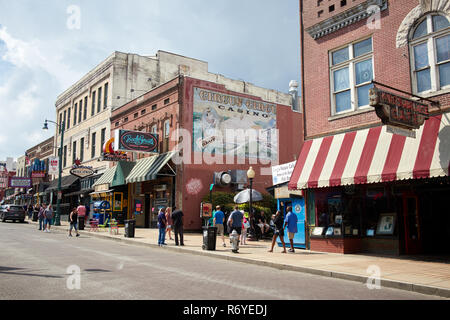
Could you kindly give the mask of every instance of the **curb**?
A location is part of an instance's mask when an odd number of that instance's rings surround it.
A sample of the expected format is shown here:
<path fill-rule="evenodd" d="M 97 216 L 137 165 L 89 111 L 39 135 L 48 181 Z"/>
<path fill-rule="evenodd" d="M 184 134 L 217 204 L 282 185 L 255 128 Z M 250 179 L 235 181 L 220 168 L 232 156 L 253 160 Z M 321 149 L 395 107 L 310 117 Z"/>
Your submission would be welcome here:
<path fill-rule="evenodd" d="M 166 246 L 165 249 L 181 253 L 193 254 L 202 256 L 206 256 L 224 260 L 233 261 L 262 266 L 269 267 L 281 270 L 285 270 L 310 274 L 327 277 L 345 280 L 362 283 L 367 283 L 370 277 L 340 272 L 331 271 L 305 267 L 295 266 L 240 257 L 236 256 L 228 256 L 211 253 L 207 251 L 198 251 L 184 248 L 184 249 L 178 247 Z M 443 288 L 398 281 L 385 279 L 380 279 L 380 286 L 383 287 L 396 289 L 428 295 L 437 296 L 445 298 L 450 298 L 450 289 Z M 79 233 L 102 239 L 115 241 L 138 246 L 154 248 L 159 248 L 158 244 L 146 243 L 132 240 L 129 238 L 120 238 L 110 237 L 107 235 L 102 235 L 87 231 L 81 230 Z M 64 226 L 52 226 L 52 230 L 56 230 L 59 232 L 67 232 Z M 29 222 L 29 225 L 34 224 Z"/>

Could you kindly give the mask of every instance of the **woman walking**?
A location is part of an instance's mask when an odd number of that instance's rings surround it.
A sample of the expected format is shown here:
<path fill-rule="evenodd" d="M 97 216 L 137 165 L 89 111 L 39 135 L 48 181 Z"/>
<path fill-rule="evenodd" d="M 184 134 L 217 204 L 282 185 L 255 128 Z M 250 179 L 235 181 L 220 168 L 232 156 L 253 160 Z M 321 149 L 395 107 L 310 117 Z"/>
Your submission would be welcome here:
<path fill-rule="evenodd" d="M 72 233 L 71 233 L 73 228 L 75 229 L 77 238 L 79 235 L 77 225 L 78 211 L 76 207 L 74 207 L 69 216 L 69 221 L 70 225 L 69 232 L 69 237 L 72 237 Z"/>
<path fill-rule="evenodd" d="M 166 233 L 168 233 L 170 241 L 174 239 L 171 237 L 171 233 L 173 222 L 171 216 L 171 208 L 169 207 L 167 207 L 165 215 L 166 220 L 167 224 Z"/>
<path fill-rule="evenodd" d="M 284 236 L 283 223 L 284 223 L 283 216 L 280 210 L 277 210 L 273 221 L 275 226 L 275 230 L 272 241 L 271 248 L 268 252 L 273 252 L 273 248 L 274 248 L 277 237 L 279 237 L 282 243 L 283 247 L 283 249 L 282 253 L 287 253 L 286 248 L 284 240 Z"/>

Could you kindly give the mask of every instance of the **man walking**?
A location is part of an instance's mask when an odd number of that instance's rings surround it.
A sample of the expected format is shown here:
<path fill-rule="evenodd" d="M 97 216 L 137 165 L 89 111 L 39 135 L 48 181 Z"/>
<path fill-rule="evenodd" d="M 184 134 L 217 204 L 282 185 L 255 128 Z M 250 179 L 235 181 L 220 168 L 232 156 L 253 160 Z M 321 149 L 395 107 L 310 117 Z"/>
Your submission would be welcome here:
<path fill-rule="evenodd" d="M 288 236 L 290 243 L 291 249 L 290 247 L 289 252 L 294 253 L 294 251 L 295 253 L 293 240 L 296 233 L 298 232 L 297 227 L 297 222 L 298 220 L 296 214 L 292 212 L 292 207 L 290 206 L 286 208 L 287 212 L 285 220 L 283 230 L 287 225 L 288 231 Z"/>
<path fill-rule="evenodd" d="M 158 224 L 159 232 L 158 245 L 161 246 L 166 245 L 165 240 L 166 222 L 165 214 L 165 210 L 164 209 L 160 209 L 158 215 Z"/>
<path fill-rule="evenodd" d="M 230 234 L 234 231 L 232 230 L 236 230 L 240 237 L 242 229 L 243 213 L 240 211 L 238 206 L 235 206 L 234 210 L 231 214 L 229 218 L 228 223 L 230 227 Z"/>
<path fill-rule="evenodd" d="M 216 206 L 216 211 L 214 215 L 213 224 L 213 226 L 217 228 L 217 235 L 221 235 L 222 236 L 223 246 L 226 247 L 224 236 L 224 224 L 223 226 L 225 216 L 223 212 L 222 210 L 221 212 L 221 208 L 218 204 L 218 206 Z"/>
<path fill-rule="evenodd" d="M 53 213 L 52 206 L 50 203 L 45 210 L 44 213 L 45 218 L 44 223 L 44 232 L 50 232 L 51 226 L 51 225 L 53 222 Z"/>
<path fill-rule="evenodd" d="M 172 217 L 174 230 L 175 236 L 175 245 L 177 246 L 179 245 L 184 246 L 183 231 L 183 212 L 175 207 L 173 207 Z"/>
<path fill-rule="evenodd" d="M 38 217 L 39 223 L 39 230 L 45 230 L 44 219 L 45 221 L 45 212 L 46 206 L 44 203 L 39 209 Z"/>

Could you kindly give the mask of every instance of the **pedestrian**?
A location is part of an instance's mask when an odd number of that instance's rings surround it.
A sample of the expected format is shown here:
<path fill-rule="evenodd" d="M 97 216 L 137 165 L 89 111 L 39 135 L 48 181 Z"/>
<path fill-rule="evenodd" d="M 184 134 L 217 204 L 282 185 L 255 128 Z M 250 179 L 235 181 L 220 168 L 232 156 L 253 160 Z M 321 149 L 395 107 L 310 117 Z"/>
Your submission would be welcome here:
<path fill-rule="evenodd" d="M 292 208 L 290 205 L 286 210 L 287 212 L 286 217 L 284 221 L 284 224 L 283 228 L 288 228 L 288 236 L 290 243 L 290 247 L 289 252 L 293 253 L 294 251 L 295 253 L 293 242 L 294 237 L 297 232 L 298 232 L 297 227 L 297 222 L 298 220 L 296 214 L 292 212 Z"/>
<path fill-rule="evenodd" d="M 228 220 L 228 224 L 230 227 L 230 235 L 233 231 L 235 229 L 240 236 L 242 232 L 242 225 L 243 217 L 243 213 L 240 211 L 238 206 L 235 206 L 234 210 L 231 214 Z"/>
<path fill-rule="evenodd" d="M 175 207 L 173 207 L 172 217 L 174 230 L 175 236 L 175 244 L 176 246 L 181 245 L 179 246 L 184 246 L 183 225 L 183 212 Z"/>
<path fill-rule="evenodd" d="M 223 211 L 221 210 L 221 206 L 217 204 L 213 219 L 213 226 L 217 228 L 217 234 L 218 236 L 222 235 L 223 247 L 226 247 L 224 233 L 224 224 L 225 215 Z"/>
<path fill-rule="evenodd" d="M 51 226 L 51 225 L 53 222 L 53 213 L 52 206 L 50 203 L 45 210 L 44 213 L 45 218 L 44 223 L 44 232 L 50 232 Z"/>
<path fill-rule="evenodd" d="M 273 250 L 277 237 L 279 237 L 281 242 L 282 242 L 283 248 L 283 249 L 282 253 L 286 253 L 286 248 L 284 240 L 283 218 L 282 212 L 279 209 L 277 211 L 273 218 L 273 222 L 275 229 L 272 241 L 271 249 L 267 252 L 273 252 Z"/>
<path fill-rule="evenodd" d="M 250 227 L 250 223 L 248 219 L 248 213 L 244 213 L 243 221 L 242 222 L 242 226 L 241 241 L 242 245 L 246 245 L 247 233 L 247 231 Z"/>
<path fill-rule="evenodd" d="M 39 230 L 45 230 L 44 219 L 45 221 L 45 212 L 46 206 L 44 203 L 41 207 L 37 207 L 39 208 L 38 218 L 39 222 Z"/>
<path fill-rule="evenodd" d="M 32 219 L 33 211 L 33 206 L 30 204 L 32 203 L 30 203 L 27 208 L 28 218 L 30 220 Z"/>
<path fill-rule="evenodd" d="M 77 220 L 78 216 L 78 208 L 74 207 L 70 214 L 69 215 L 69 221 L 70 225 L 69 230 L 69 237 L 72 237 L 72 229 L 75 229 L 76 233 L 76 237 L 80 236 L 78 232 L 78 224 Z"/>
<path fill-rule="evenodd" d="M 162 207 L 159 211 L 158 216 L 158 226 L 159 230 L 158 245 L 161 246 L 166 245 L 165 240 L 166 221 L 165 215 L 165 211 Z"/>
<path fill-rule="evenodd" d="M 173 221 L 171 215 L 171 208 L 167 206 L 165 216 L 167 223 L 166 233 L 168 233 L 170 241 L 174 239 L 171 237 L 171 232 L 173 224 Z"/>
<path fill-rule="evenodd" d="M 85 219 L 86 213 L 86 207 L 84 205 L 80 204 L 76 209 L 77 210 L 77 214 L 78 218 L 80 221 L 80 225 L 84 226 Z"/>

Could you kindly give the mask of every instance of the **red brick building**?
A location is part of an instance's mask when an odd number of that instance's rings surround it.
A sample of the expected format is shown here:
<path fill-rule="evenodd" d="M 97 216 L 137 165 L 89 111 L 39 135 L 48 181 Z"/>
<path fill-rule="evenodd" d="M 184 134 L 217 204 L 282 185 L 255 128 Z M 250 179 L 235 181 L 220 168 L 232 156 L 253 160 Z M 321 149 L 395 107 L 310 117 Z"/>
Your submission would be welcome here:
<path fill-rule="evenodd" d="M 450 6 L 448 1 L 407 0 L 401 1 L 373 0 L 324 0 L 300 1 L 302 76 L 302 96 L 304 108 L 305 141 L 289 185 L 293 189 L 307 189 L 307 211 L 311 237 L 310 246 L 312 250 L 339 252 L 372 252 L 396 254 L 435 253 L 449 252 L 444 244 L 450 236 L 450 220 L 445 199 L 450 190 L 448 177 L 450 154 L 449 136 L 450 102 Z M 369 94 L 372 88 L 386 92 L 388 96 L 401 101 L 400 106 L 390 106 L 403 115 L 403 122 L 411 114 L 423 120 L 412 130 L 384 125 L 377 112 L 378 108 L 371 105 Z M 429 113 L 405 113 L 402 103 L 410 105 L 424 104 Z M 440 224 L 439 232 L 433 229 Z M 387 106 L 379 102 L 377 106 Z"/>
<path fill-rule="evenodd" d="M 248 84 L 227 79 L 221 83 L 180 75 L 155 88 L 136 99 L 113 111 L 111 119 L 112 137 L 116 129 L 122 129 L 154 133 L 158 135 L 159 145 L 159 155 L 155 161 L 159 166 L 152 176 L 147 173 L 155 170 L 150 167 L 139 169 L 151 156 L 139 153 L 127 153 L 136 163 L 124 181 L 128 186 L 128 202 L 131 216 L 137 203 L 142 209 L 141 213 L 136 215 L 136 225 L 142 227 L 154 227 L 156 223 L 156 215 L 159 207 L 174 206 L 181 208 L 185 216 L 184 225 L 186 230 L 197 230 L 201 228 L 200 205 L 203 197 L 209 194 L 215 172 L 230 171 L 234 181 L 228 186 L 215 185 L 213 191 L 233 191 L 247 187 L 248 181 L 239 181 L 239 174 L 245 174 L 251 165 L 257 174 L 253 182 L 253 188 L 261 192 L 272 185 L 271 170 L 272 165 L 294 161 L 300 150 L 303 141 L 302 134 L 302 125 L 303 121 L 301 113 L 293 111 L 289 95 L 261 88 L 252 92 L 261 92 L 260 96 L 245 89 Z M 238 135 L 230 144 L 227 139 L 227 128 Z M 253 137 L 244 131 L 237 130 L 253 129 L 257 136 Z M 253 143 L 258 146 L 256 151 L 252 149 Z M 246 138 L 244 147 L 240 138 Z M 239 89 L 238 83 L 243 86 L 244 90 Z M 220 131 L 223 135 L 221 141 Z"/>

